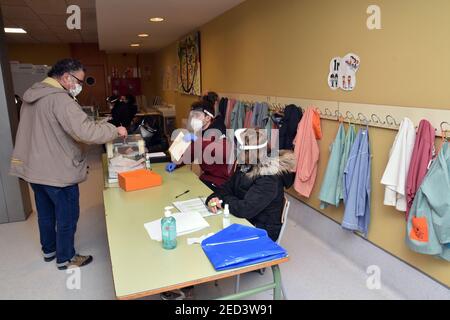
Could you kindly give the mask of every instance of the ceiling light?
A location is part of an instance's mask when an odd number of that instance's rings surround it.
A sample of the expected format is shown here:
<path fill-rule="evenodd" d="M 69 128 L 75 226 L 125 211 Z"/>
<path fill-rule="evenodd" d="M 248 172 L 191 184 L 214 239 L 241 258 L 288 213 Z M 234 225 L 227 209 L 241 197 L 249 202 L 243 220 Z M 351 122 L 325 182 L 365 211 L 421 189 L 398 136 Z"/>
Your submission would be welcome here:
<path fill-rule="evenodd" d="M 4 28 L 5 33 L 28 33 L 22 28 Z"/>
<path fill-rule="evenodd" d="M 155 18 L 151 18 L 150 21 L 153 22 L 160 22 L 164 21 L 164 18 L 158 17 L 153 17 Z"/>
<path fill-rule="evenodd" d="M 149 34 L 143 33 L 142 34 L 138 34 L 138 37 L 145 38 L 145 37 L 149 37 Z"/>
<path fill-rule="evenodd" d="M 134 43 L 129 45 L 132 47 L 139 47 L 140 45 L 141 44 Z"/>

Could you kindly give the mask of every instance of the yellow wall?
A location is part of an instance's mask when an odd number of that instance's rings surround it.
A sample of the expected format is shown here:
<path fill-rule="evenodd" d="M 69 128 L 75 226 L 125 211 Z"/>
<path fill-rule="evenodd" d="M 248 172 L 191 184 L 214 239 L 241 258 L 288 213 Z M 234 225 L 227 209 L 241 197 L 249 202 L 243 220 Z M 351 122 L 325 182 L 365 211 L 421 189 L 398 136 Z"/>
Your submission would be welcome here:
<path fill-rule="evenodd" d="M 16 44 L 8 43 L 8 50 L 9 60 L 19 61 L 21 63 L 25 63 L 51 65 L 57 61 L 64 58 L 71 57 L 71 50 L 69 44 Z"/>
<path fill-rule="evenodd" d="M 151 56 L 152 68 L 152 78 L 154 83 L 152 86 L 152 92 L 154 96 L 160 96 L 165 102 L 176 105 L 176 123 L 178 127 L 181 127 L 183 118 L 186 118 L 191 104 L 195 101 L 199 99 L 199 97 L 181 94 L 172 90 L 163 90 L 163 77 L 167 66 L 168 67 L 172 67 L 178 63 L 177 52 L 177 45 L 174 43 Z"/>
<path fill-rule="evenodd" d="M 450 109 L 450 41 L 450 0 L 415 0 L 403 1 L 381 0 L 375 1 L 381 8 L 383 30 L 369 31 L 366 26 L 366 9 L 373 1 L 363 0 L 248 0 L 242 4 L 219 17 L 201 28 L 203 89 L 210 89 L 220 92 L 241 93 L 392 105 Z M 404 215 L 382 204 L 384 191 L 379 182 L 388 158 L 388 153 L 395 136 L 395 131 L 371 128 L 373 151 L 372 221 L 370 227 L 369 240 L 450 287 L 450 264 L 428 256 L 416 254 L 404 245 L 405 225 Z M 331 91 L 327 85 L 329 62 L 333 56 L 342 56 L 352 51 L 361 57 L 361 66 L 357 76 L 357 86 L 354 92 Z M 176 62 L 176 48 L 174 44 L 153 55 L 155 82 L 154 90 L 168 102 L 177 104 L 177 115 L 185 118 L 188 104 L 194 99 L 171 92 L 162 92 L 161 71 L 167 66 Z M 320 142 L 321 156 L 316 187 L 308 204 L 319 210 L 318 193 L 328 159 L 328 148 L 337 131 L 337 122 L 323 120 L 324 139 Z M 329 208 L 322 212 L 337 221 L 341 221 L 343 214 L 342 209 Z"/>

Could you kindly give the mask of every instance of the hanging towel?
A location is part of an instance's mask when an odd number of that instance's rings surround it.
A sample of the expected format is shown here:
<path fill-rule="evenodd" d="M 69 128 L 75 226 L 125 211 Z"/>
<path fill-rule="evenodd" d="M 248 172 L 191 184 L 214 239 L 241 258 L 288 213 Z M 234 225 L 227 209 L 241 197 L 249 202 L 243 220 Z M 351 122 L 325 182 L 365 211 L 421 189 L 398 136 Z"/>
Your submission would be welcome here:
<path fill-rule="evenodd" d="M 267 122 L 269 118 L 269 105 L 266 103 L 257 103 L 254 108 L 251 122 L 253 127 L 262 129 L 266 128 Z"/>
<path fill-rule="evenodd" d="M 218 110 L 218 111 L 217 115 L 221 115 L 225 120 L 226 117 L 228 101 L 228 98 L 223 97 L 223 99 L 222 97 L 219 103 Z"/>
<path fill-rule="evenodd" d="M 427 172 L 431 160 L 433 159 L 435 151 L 434 147 L 435 135 L 435 130 L 431 124 L 431 123 L 426 120 L 421 120 L 417 133 L 413 152 L 408 173 L 406 186 L 407 198 L 407 209 L 406 218 L 408 217 L 409 211 L 413 203 L 415 195 L 421 184 Z"/>
<path fill-rule="evenodd" d="M 325 175 L 322 184 L 319 198 L 321 201 L 321 209 L 325 209 L 329 205 L 339 206 L 340 198 L 337 190 L 339 178 L 340 163 L 344 149 L 345 132 L 344 125 L 341 123 L 339 126 L 338 132 L 334 141 L 330 147 L 331 152 Z"/>
<path fill-rule="evenodd" d="M 231 128 L 234 130 L 240 129 L 244 127 L 245 115 L 245 104 L 241 101 L 237 101 L 231 114 Z"/>
<path fill-rule="evenodd" d="M 294 189 L 301 195 L 309 198 L 315 183 L 320 150 L 316 138 L 315 131 L 313 127 L 313 119 L 318 112 L 315 108 L 309 107 L 298 126 L 296 137 L 294 141 L 295 147 L 294 151 L 296 156 L 296 161 L 297 165 L 296 170 L 296 175 L 294 185 Z"/>
<path fill-rule="evenodd" d="M 244 128 L 251 128 L 251 122 L 253 113 L 252 108 L 253 107 L 250 106 L 246 107 L 245 119 L 244 124 Z"/>
<path fill-rule="evenodd" d="M 226 121 L 225 123 L 227 128 L 231 128 L 231 115 L 236 103 L 236 100 L 232 99 L 229 99 L 227 106 L 226 115 Z"/>
<path fill-rule="evenodd" d="M 301 108 L 300 108 L 295 105 L 287 105 L 284 111 L 284 115 L 280 123 L 279 128 L 279 150 L 294 150 L 293 142 L 297 132 L 298 125 L 302 117 L 302 112 Z"/>
<path fill-rule="evenodd" d="M 344 174 L 344 197 L 345 209 L 342 227 L 349 230 L 362 232 L 367 237 L 370 218 L 371 179 L 371 158 L 369 140 L 369 132 L 367 127 L 359 130 L 358 134 L 351 150 Z"/>
<path fill-rule="evenodd" d="M 313 115 L 313 128 L 315 136 L 317 140 L 321 140 L 322 139 L 321 120 L 319 112 L 316 110 Z"/>
<path fill-rule="evenodd" d="M 271 144 L 272 138 L 272 134 L 273 124 L 274 126 L 273 121 L 271 117 L 269 117 L 265 128 L 267 135 L 267 141 L 269 142 L 269 146 L 272 147 L 273 147 L 272 142 Z"/>
<path fill-rule="evenodd" d="M 262 104 L 260 103 L 255 103 L 254 107 L 253 108 L 253 112 L 251 121 L 251 125 L 253 128 L 257 128 L 258 118 L 261 112 L 262 106 Z"/>
<path fill-rule="evenodd" d="M 406 212 L 407 208 L 406 191 L 406 183 L 411 159 L 414 147 L 416 134 L 414 124 L 410 119 L 406 118 L 400 124 L 399 131 L 392 146 L 388 163 L 383 176 L 381 180 L 381 184 L 385 185 L 385 191 L 384 204 L 388 206 L 395 206 L 397 210 Z"/>
<path fill-rule="evenodd" d="M 345 169 L 347 164 L 351 149 L 354 143 L 356 136 L 356 130 L 354 125 L 349 123 L 349 127 L 346 135 L 342 156 L 340 163 L 339 174 L 338 179 L 337 190 L 337 194 L 339 201 L 344 199 L 343 190 L 343 178 Z"/>
<path fill-rule="evenodd" d="M 219 103 L 218 106 L 218 111 L 215 118 L 213 123 L 213 127 L 219 129 L 224 135 L 226 132 L 226 126 L 225 122 L 226 118 L 226 112 L 227 108 L 228 100 L 227 98 L 222 98 Z"/>
<path fill-rule="evenodd" d="M 450 262 L 450 157 L 450 151 L 449 144 L 447 141 L 442 147 L 437 158 L 433 163 L 423 182 L 418 190 L 408 217 L 406 240 L 407 245 L 413 250 L 419 253 L 430 255 L 436 255 Z"/>

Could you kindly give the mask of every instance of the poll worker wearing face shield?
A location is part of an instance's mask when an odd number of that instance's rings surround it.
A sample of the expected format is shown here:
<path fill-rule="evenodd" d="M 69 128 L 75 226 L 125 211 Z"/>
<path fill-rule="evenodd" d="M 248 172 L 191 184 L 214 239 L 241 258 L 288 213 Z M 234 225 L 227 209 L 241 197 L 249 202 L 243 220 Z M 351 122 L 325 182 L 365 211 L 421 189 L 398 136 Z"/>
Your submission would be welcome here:
<path fill-rule="evenodd" d="M 277 241 L 282 225 L 281 218 L 284 202 L 284 189 L 292 186 L 294 181 L 295 163 L 295 157 L 292 151 L 281 151 L 277 157 L 270 156 L 270 151 L 265 130 L 259 129 L 240 129 L 235 131 L 235 135 L 238 145 L 238 159 L 235 171 L 231 178 L 218 190 L 207 198 L 206 202 L 210 210 L 215 213 L 228 203 L 230 213 L 237 217 L 247 219 L 255 226 L 266 230 L 272 240 Z"/>
<path fill-rule="evenodd" d="M 200 180 L 212 190 L 214 191 L 229 179 L 232 167 L 227 160 L 231 151 L 231 147 L 226 138 L 225 133 L 223 128 L 217 126 L 214 115 L 214 109 L 209 102 L 202 99 L 192 104 L 188 120 L 187 127 L 189 133 L 184 136 L 185 141 L 192 143 L 185 154 L 190 155 L 189 160 L 193 162 L 196 156 L 196 148 L 201 149 L 200 167 L 201 171 Z M 173 171 L 179 164 L 169 163 L 167 167 L 167 171 Z M 204 151 L 213 149 L 220 150 L 221 154 L 217 156 L 213 151 L 212 154 Z M 205 159 L 211 155 L 214 161 Z"/>
<path fill-rule="evenodd" d="M 15 146 L 12 157 L 10 173 L 30 183 L 35 196 L 42 253 L 46 262 L 56 259 L 57 267 L 62 270 L 71 267 L 80 267 L 88 264 L 93 260 L 92 256 L 82 256 L 77 253 L 74 246 L 74 239 L 79 213 L 79 184 L 87 179 L 87 160 L 81 144 L 104 144 L 120 136 L 125 137 L 128 133 L 124 127 L 117 128 L 110 123 L 97 123 L 89 118 L 74 98 L 81 92 L 85 74 L 84 68 L 78 60 L 65 59 L 56 63 L 50 70 L 46 79 L 34 85 L 24 93 L 20 119 Z"/>

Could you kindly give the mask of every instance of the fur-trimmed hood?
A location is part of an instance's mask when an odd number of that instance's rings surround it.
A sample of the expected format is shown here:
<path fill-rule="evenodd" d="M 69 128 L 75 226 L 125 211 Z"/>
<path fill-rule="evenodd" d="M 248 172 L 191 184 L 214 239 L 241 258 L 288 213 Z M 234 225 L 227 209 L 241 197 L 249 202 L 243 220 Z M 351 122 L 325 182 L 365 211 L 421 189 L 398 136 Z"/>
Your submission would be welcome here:
<path fill-rule="evenodd" d="M 246 172 L 246 176 L 253 179 L 260 176 L 271 175 L 276 175 L 283 176 L 283 175 L 295 172 L 296 166 L 296 162 L 295 155 L 292 151 L 282 150 L 280 153 L 279 157 L 270 157 L 263 163 L 258 164 L 253 166 L 252 170 L 247 173 Z"/>

